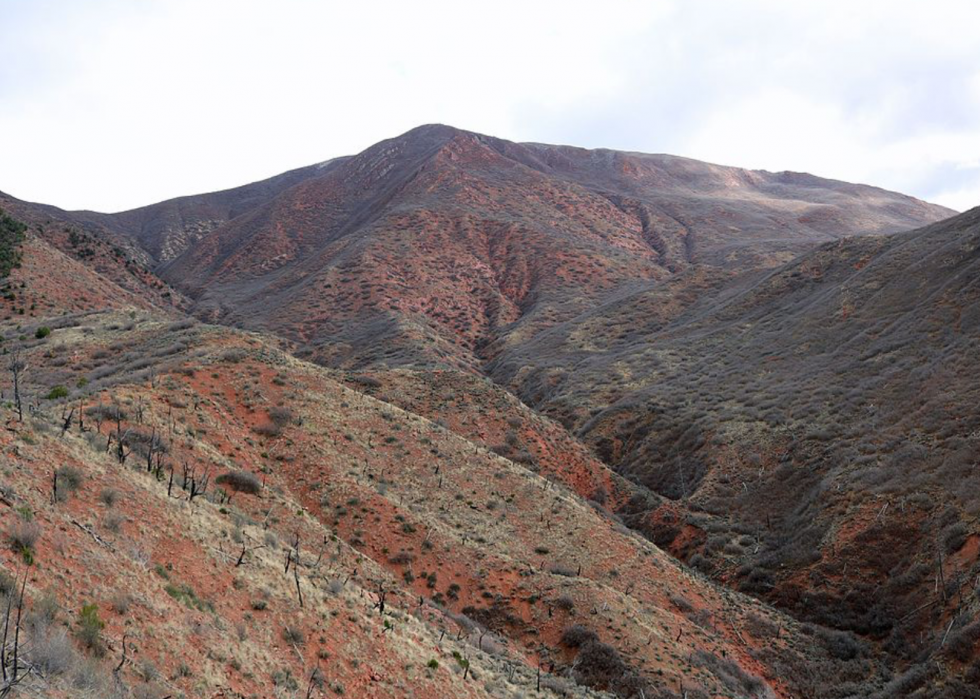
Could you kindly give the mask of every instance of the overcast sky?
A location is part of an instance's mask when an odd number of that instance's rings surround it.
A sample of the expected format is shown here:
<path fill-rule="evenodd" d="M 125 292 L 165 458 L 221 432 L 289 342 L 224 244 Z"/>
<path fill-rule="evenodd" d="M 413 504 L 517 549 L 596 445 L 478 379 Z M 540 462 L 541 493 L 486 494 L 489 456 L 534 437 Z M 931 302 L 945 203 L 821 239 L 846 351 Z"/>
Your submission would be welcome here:
<path fill-rule="evenodd" d="M 725 164 L 772 170 L 794 170 L 887 187 L 961 210 L 980 204 L 980 1 L 722 0 L 545 2 L 497 0 L 493 2 L 226 0 L 0 0 L 0 190 L 21 198 L 71 208 L 117 211 L 180 195 L 234 186 L 361 149 L 423 123 L 439 122 L 510 139 L 677 154 Z"/>

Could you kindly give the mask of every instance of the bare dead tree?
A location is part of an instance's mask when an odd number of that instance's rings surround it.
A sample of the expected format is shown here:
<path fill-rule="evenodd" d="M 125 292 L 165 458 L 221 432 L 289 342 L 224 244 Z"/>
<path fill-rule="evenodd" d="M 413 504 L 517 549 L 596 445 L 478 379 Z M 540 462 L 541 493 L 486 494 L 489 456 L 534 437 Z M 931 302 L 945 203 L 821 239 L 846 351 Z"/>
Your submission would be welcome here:
<path fill-rule="evenodd" d="M 247 548 L 247 544 L 245 536 L 243 537 L 242 546 L 242 550 L 239 557 L 236 562 L 235 567 L 241 566 L 244 562 L 247 553 L 251 553 L 258 550 L 266 547 L 265 545 L 261 545 L 250 548 Z"/>
<path fill-rule="evenodd" d="M 127 659 L 127 654 L 126 641 L 128 632 L 123 635 L 121 643 L 122 649 L 122 656 L 119 663 L 116 667 L 113 672 L 116 674 L 118 674 L 124 665 Z"/>
<path fill-rule="evenodd" d="M 153 464 L 154 456 L 158 457 L 158 472 L 159 470 L 159 460 L 167 449 L 166 445 L 156 431 L 156 425 L 152 430 L 151 436 L 146 446 L 146 468 L 147 472 L 153 472 Z"/>
<path fill-rule="evenodd" d="M 27 365 L 21 356 L 20 350 L 15 350 L 11 356 L 7 366 L 12 375 L 15 404 L 18 415 L 18 421 L 23 422 L 23 409 L 20 388 L 22 374 L 26 371 Z"/>
<path fill-rule="evenodd" d="M 323 682 L 319 667 L 318 665 L 312 672 L 310 677 L 306 694 L 306 699 L 311 699 L 315 687 Z"/>
<path fill-rule="evenodd" d="M 191 472 L 191 476 L 189 486 L 189 502 L 193 502 L 194 498 L 205 494 L 207 490 L 210 480 L 210 465 L 201 477 L 197 479 L 196 470 Z"/>
<path fill-rule="evenodd" d="M 379 615 L 383 616 L 384 614 L 387 592 L 384 588 L 383 583 L 379 583 L 378 590 L 378 599 L 377 603 L 373 607 L 373 609 L 379 609 Z"/>
<path fill-rule="evenodd" d="M 119 406 L 113 406 L 116 408 L 112 411 L 115 424 L 115 433 L 110 432 L 107 442 L 106 450 L 108 454 L 114 439 L 116 444 L 116 458 L 120 465 L 123 465 L 131 452 L 128 448 L 128 440 L 131 430 L 128 429 L 123 433 L 123 423 L 125 415 Z"/>
<path fill-rule="evenodd" d="M 0 667 L 2 667 L 2 677 L 5 685 L 8 679 L 6 658 L 7 658 L 6 650 L 10 618 L 14 596 L 8 596 L 4 619 L 2 641 L 0 641 Z"/>
<path fill-rule="evenodd" d="M 24 600 L 28 572 L 25 568 L 24 578 L 21 587 L 17 609 L 17 615 L 14 640 L 12 667 L 12 682 L 16 683 L 18 678 L 19 666 L 19 641 Z"/>
<path fill-rule="evenodd" d="M 98 406 L 95 410 L 96 422 L 96 426 L 97 432 L 101 434 L 101 428 L 103 420 L 104 415 L 104 411 L 102 397 L 100 394 L 99 398 L 99 402 Z"/>
<path fill-rule="evenodd" d="M 63 416 L 62 414 L 63 423 L 62 427 L 61 436 L 62 437 L 70 430 L 74 417 L 75 412 L 75 408 L 73 406 L 66 416 L 63 409 Z"/>
<path fill-rule="evenodd" d="M 303 597 L 302 595 L 299 576 L 299 566 L 297 561 L 297 565 L 293 567 L 295 585 L 298 597 L 299 604 L 301 608 L 304 607 Z"/>

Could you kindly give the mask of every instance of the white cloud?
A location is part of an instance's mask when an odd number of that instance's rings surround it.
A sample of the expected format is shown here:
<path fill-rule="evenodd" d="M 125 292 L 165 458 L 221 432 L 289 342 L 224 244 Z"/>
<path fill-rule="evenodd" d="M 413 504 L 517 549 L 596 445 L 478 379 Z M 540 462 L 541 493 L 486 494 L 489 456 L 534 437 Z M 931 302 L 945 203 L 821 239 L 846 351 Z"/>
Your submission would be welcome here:
<path fill-rule="evenodd" d="M 774 0 L 658 2 L 372 2 L 352 3 L 171 0 L 165 3 L 0 0 L 0 135 L 0 190 L 66 207 L 116 210 L 182 194 L 232 186 L 362 148 L 422 123 L 441 122 L 509 138 L 675 153 L 749 167 L 802 170 L 896 188 L 962 208 L 980 187 L 975 161 L 980 150 L 980 43 L 974 39 L 980 8 L 976 3 L 935 0 L 929 4 L 896 2 L 778 2 Z"/>

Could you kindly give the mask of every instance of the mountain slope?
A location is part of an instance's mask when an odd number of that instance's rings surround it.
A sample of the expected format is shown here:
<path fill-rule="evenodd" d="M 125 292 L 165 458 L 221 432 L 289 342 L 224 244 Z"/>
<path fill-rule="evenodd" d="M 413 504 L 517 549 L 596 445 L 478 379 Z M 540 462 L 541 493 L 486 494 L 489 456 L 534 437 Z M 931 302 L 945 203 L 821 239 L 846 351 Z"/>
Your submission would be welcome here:
<path fill-rule="evenodd" d="M 887 650 L 907 658 L 936 647 L 944 633 L 968 624 L 980 611 L 969 589 L 980 570 L 976 457 L 980 425 L 980 386 L 973 373 L 980 356 L 980 208 L 922 229 L 889 237 L 855 238 L 828 244 L 761 278 L 750 278 L 725 292 L 713 292 L 604 346 L 585 346 L 581 338 L 603 323 L 615 328 L 631 323 L 660 290 L 646 290 L 556 328 L 491 364 L 491 373 L 531 405 L 563 420 L 621 473 L 701 513 L 687 519 L 700 530 L 697 547 L 683 539 L 683 554 L 703 569 L 771 599 L 805 617 L 885 639 Z M 662 545 L 674 546 L 679 529 L 660 527 Z"/>
<path fill-rule="evenodd" d="M 878 189 L 800 175 L 763 173 L 710 165 L 680 158 L 514 143 L 442 126 L 425 126 L 339 161 L 211 231 L 162 269 L 163 277 L 192 296 L 202 317 L 251 328 L 271 330 L 296 342 L 305 352 L 322 363 L 351 367 L 418 364 L 474 368 L 503 349 L 598 305 L 604 299 L 640 281 L 661 281 L 697 263 L 734 270 L 777 263 L 820 242 L 845 235 L 891 232 L 941 218 L 949 211 Z"/>
<path fill-rule="evenodd" d="M 156 265 L 168 263 L 190 246 L 222 224 L 270 201 L 287 189 L 308 179 L 322 175 L 341 162 L 342 158 L 286 172 L 262 181 L 218 192 L 180 197 L 148 206 L 113 214 L 106 214 L 84 211 L 71 212 L 72 217 L 80 221 L 96 223 L 118 233 L 130 236 L 151 255 Z"/>
<path fill-rule="evenodd" d="M 123 305 L 152 306 L 171 312 L 189 308 L 189 301 L 182 294 L 159 278 L 153 271 L 154 261 L 128 234 L 118 233 L 96 222 L 82 220 L 56 207 L 25 202 L 0 192 L 0 211 L 6 211 L 26 225 L 29 231 L 28 245 L 36 249 L 37 254 L 28 260 L 36 269 L 26 274 L 12 275 L 28 287 L 28 294 L 47 294 L 48 300 L 42 301 L 50 312 L 61 301 L 65 302 L 64 310 L 96 310 Z M 69 290 L 75 298 L 68 302 Z M 112 303 L 101 303 L 111 297 Z M 86 300 L 86 287 L 91 292 Z M 18 308 L 27 311 L 25 304 Z"/>

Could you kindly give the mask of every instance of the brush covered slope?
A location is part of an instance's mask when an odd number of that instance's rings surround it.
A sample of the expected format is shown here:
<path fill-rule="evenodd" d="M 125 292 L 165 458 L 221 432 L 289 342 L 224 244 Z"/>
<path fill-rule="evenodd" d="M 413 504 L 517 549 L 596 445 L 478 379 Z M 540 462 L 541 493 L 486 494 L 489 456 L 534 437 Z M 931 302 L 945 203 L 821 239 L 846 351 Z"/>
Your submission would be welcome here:
<path fill-rule="evenodd" d="M 575 495 L 576 479 L 554 472 L 548 479 L 436 422 L 336 383 L 324 369 L 296 359 L 261 337 L 137 311 L 80 314 L 45 320 L 50 334 L 4 326 L 4 342 L 20 365 L 21 421 L 16 402 L 4 405 L 2 494 L 4 597 L 23 601 L 22 690 L 45 696 L 329 696 L 575 696 L 791 697 L 846 678 L 836 696 L 884 687 L 885 677 L 858 640 L 799 623 L 751 598 L 718 586 L 618 523 L 606 510 Z M 510 422 L 540 420 L 517 411 Z"/>
<path fill-rule="evenodd" d="M 712 165 L 682 158 L 515 143 L 445 126 L 424 126 L 316 170 L 304 169 L 301 180 L 259 204 L 215 227 L 160 269 L 162 276 L 195 300 L 197 314 L 206 319 L 281 334 L 322 364 L 354 368 L 377 365 L 423 365 L 475 369 L 490 355 L 585 311 L 638 282 L 663 280 L 697 263 L 733 270 L 780 263 L 816 244 L 845 235 L 885 233 L 911 228 L 950 215 L 948 210 L 884 190 L 788 173 L 773 174 Z M 125 226 L 135 213 L 117 224 L 144 243 L 143 227 Z"/>
<path fill-rule="evenodd" d="M 5 284 L 24 290 L 24 297 L 7 297 L 7 309 L 19 315 L 46 315 L 57 310 L 77 311 L 133 305 L 145 308 L 155 307 L 171 313 L 189 308 L 188 299 L 154 274 L 154 260 L 127 234 L 119 234 L 99 224 L 82 220 L 73 214 L 53 207 L 25 202 L 0 192 L 0 215 L 6 215 L 24 225 L 24 241 L 33 254 L 20 257 L 23 263 L 34 265 L 33 269 L 20 272 L 13 267 L 9 280 L 0 275 Z M 93 294 L 87 298 L 86 289 Z"/>
<path fill-rule="evenodd" d="M 602 335 L 596 327 L 626 327 L 660 292 L 649 289 L 551 331 L 511 355 L 500 357 L 492 372 L 499 382 L 512 385 L 525 401 L 568 425 L 618 472 L 675 501 L 652 526 L 654 539 L 701 569 L 806 618 L 881 640 L 882 651 L 929 668 L 958 632 L 963 633 L 959 668 L 977 678 L 978 603 L 974 586 L 980 567 L 978 454 L 980 450 L 980 385 L 974 373 L 980 358 L 980 208 L 928 227 L 888 237 L 850 239 L 828 244 L 771 273 L 723 293 L 706 294 L 677 311 L 631 327 L 631 333 L 603 346 L 586 346 L 581 338 Z"/>

